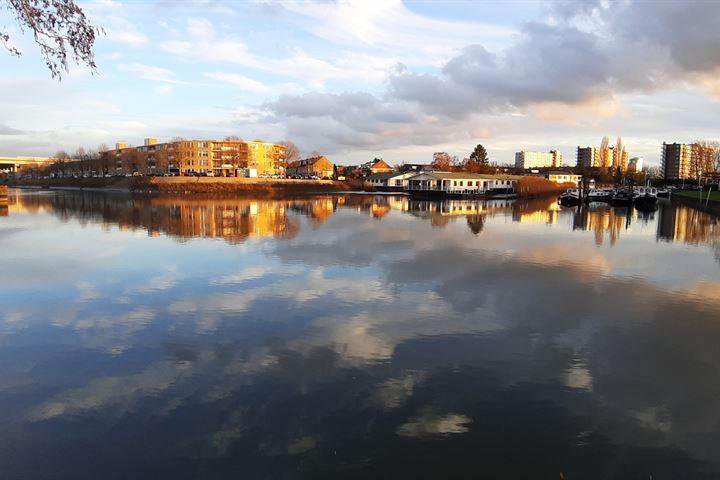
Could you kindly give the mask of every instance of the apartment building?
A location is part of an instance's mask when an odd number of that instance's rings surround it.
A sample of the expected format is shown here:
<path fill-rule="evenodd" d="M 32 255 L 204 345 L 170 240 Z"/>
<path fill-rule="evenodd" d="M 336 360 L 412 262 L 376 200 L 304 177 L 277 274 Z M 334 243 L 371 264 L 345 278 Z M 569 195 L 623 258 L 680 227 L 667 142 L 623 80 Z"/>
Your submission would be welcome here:
<path fill-rule="evenodd" d="M 562 153 L 556 150 L 552 150 L 548 152 L 534 152 L 520 151 L 515 153 L 515 167 L 519 169 L 548 168 L 558 168 L 562 166 Z"/>
<path fill-rule="evenodd" d="M 603 163 L 601 158 L 600 149 L 593 147 L 587 146 L 589 147 L 577 147 L 577 166 L 590 168 L 595 167 L 600 167 Z"/>
<path fill-rule="evenodd" d="M 157 144 L 157 139 L 147 138 L 142 146 L 130 147 L 122 143 L 116 144 L 115 150 L 103 153 L 115 161 L 114 170 L 126 173 L 138 172 L 145 173 L 163 173 L 167 172 L 186 175 L 242 176 L 249 177 L 285 176 L 286 160 L 286 146 L 259 141 L 223 140 L 180 140 Z"/>
<path fill-rule="evenodd" d="M 664 142 L 662 147 L 661 168 L 665 179 L 669 180 L 680 179 L 687 179 L 692 177 L 691 170 L 693 151 L 692 145 L 675 143 L 669 144 Z"/>

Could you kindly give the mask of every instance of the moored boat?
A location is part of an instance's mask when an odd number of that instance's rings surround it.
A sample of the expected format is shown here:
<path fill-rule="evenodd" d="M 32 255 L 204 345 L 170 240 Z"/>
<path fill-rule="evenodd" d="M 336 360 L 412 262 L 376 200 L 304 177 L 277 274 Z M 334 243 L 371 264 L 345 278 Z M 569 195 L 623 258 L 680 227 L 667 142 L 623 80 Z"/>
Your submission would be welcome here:
<path fill-rule="evenodd" d="M 589 202 L 610 202 L 612 199 L 615 192 L 613 188 L 595 188 L 589 190 L 586 199 Z"/>
<path fill-rule="evenodd" d="M 575 188 L 571 188 L 564 192 L 558 197 L 558 201 L 561 205 L 566 206 L 576 206 L 580 204 L 580 193 L 579 189 Z"/>
<path fill-rule="evenodd" d="M 641 210 L 652 210 L 656 208 L 658 197 L 658 190 L 654 187 L 639 187 L 634 191 L 633 200 L 636 209 Z"/>
<path fill-rule="evenodd" d="M 611 202 L 613 206 L 628 206 L 632 205 L 633 201 L 633 196 L 628 188 L 621 188 L 616 191 L 613 196 Z"/>

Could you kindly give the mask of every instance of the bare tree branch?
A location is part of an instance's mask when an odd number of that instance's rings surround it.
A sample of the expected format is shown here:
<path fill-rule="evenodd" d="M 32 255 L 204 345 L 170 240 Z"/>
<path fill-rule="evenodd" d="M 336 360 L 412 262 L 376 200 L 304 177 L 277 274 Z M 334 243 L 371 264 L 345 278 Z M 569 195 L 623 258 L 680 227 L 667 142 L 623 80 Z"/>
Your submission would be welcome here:
<path fill-rule="evenodd" d="M 4 7 L 13 13 L 21 29 L 32 31 L 35 42 L 38 45 L 53 78 L 62 79 L 63 72 L 68 72 L 68 59 L 78 64 L 86 64 L 93 72 L 97 70 L 93 48 L 97 35 L 104 33 L 101 27 L 90 24 L 81 8 L 71 0 L 0 0 L 0 8 Z M 10 35 L 6 32 L 0 31 L 0 42 L 11 55 L 21 56 L 22 52 L 10 44 Z"/>

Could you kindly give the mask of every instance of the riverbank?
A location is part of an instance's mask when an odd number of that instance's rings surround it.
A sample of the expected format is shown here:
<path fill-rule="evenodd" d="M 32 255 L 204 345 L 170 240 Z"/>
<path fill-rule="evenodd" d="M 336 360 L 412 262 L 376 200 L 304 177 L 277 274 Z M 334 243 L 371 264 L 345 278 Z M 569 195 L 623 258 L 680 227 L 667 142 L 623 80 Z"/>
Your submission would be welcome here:
<path fill-rule="evenodd" d="M 720 192 L 711 192 L 710 197 L 708 202 L 708 192 L 703 192 L 701 198 L 701 192 L 699 191 L 684 190 L 675 192 L 672 195 L 672 200 L 679 203 L 693 208 L 702 211 L 718 215 L 720 215 Z"/>
<path fill-rule="evenodd" d="M 281 195 L 323 193 L 356 190 L 354 186 L 348 183 L 329 180 L 260 179 L 254 178 L 200 177 L 114 177 L 110 178 L 85 178 L 22 180 L 7 182 L 10 187 L 98 191 L 134 192 L 186 194 L 199 193 L 224 193 L 271 197 Z"/>
<path fill-rule="evenodd" d="M 708 192 L 704 191 L 702 192 L 698 190 L 683 190 L 681 191 L 677 191 L 673 193 L 673 197 L 684 197 L 682 198 L 701 200 L 705 203 L 708 199 Z M 712 191 L 709 196 L 709 201 L 712 202 L 720 203 L 720 192 Z"/>

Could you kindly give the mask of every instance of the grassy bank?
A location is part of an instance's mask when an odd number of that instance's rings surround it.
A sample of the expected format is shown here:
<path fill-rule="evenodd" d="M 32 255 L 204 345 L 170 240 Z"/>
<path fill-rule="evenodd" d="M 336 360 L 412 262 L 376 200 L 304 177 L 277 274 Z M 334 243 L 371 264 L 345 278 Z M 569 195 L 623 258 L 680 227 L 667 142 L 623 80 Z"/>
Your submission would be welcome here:
<path fill-rule="evenodd" d="M 672 194 L 674 198 L 677 197 L 683 198 L 690 199 L 702 200 L 703 202 L 707 201 L 708 197 L 708 192 L 704 190 L 704 192 L 692 190 L 684 190 L 682 191 L 677 191 Z M 710 202 L 720 203 L 720 192 L 712 191 L 710 194 Z"/>
<path fill-rule="evenodd" d="M 114 177 L 106 178 L 21 180 L 9 182 L 10 186 L 21 186 L 63 189 L 116 190 L 132 192 L 182 193 L 225 193 L 258 196 L 275 196 L 289 194 L 318 193 L 353 190 L 351 186 L 346 183 L 327 180 L 258 179 L 245 178 L 199 177 Z"/>

